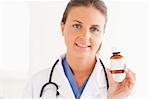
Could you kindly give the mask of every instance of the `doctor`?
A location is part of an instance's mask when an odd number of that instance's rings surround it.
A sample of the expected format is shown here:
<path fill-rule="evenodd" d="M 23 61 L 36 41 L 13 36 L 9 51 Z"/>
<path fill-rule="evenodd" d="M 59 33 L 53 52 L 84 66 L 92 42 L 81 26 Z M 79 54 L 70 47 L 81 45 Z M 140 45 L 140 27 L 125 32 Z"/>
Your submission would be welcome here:
<path fill-rule="evenodd" d="M 65 10 L 61 23 L 62 34 L 64 38 L 67 49 L 65 54 L 60 56 L 56 61 L 53 66 L 50 66 L 51 68 L 46 69 L 35 75 L 30 81 L 23 94 L 23 99 L 126 99 L 132 91 L 134 85 L 135 79 L 135 74 L 130 70 L 127 67 L 125 71 L 126 73 L 126 77 L 124 81 L 120 83 L 115 82 L 112 78 L 111 74 L 109 70 L 104 68 L 104 65 L 100 59 L 97 54 L 101 46 L 102 41 L 101 41 L 104 34 L 107 18 L 107 9 L 103 1 L 99 0 L 70 0 Z"/>

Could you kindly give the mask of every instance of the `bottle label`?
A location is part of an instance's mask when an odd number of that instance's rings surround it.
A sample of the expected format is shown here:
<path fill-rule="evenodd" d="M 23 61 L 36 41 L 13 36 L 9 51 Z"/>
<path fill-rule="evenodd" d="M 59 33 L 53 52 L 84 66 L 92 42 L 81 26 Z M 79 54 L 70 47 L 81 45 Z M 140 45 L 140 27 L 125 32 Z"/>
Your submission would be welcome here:
<path fill-rule="evenodd" d="M 110 63 L 111 67 L 110 69 L 113 70 L 124 70 L 124 68 L 125 64 L 124 59 L 111 59 L 111 65 Z"/>
<path fill-rule="evenodd" d="M 123 73 L 119 74 L 112 74 L 113 79 L 117 82 L 121 82 L 125 79 L 126 75 L 126 73 Z"/>

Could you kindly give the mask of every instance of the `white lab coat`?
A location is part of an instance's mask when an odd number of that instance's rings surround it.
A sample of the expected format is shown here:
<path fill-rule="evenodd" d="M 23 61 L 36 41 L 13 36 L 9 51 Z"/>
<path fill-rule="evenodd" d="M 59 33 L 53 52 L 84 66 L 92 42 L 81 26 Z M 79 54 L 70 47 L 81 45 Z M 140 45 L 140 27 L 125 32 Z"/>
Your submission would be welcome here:
<path fill-rule="evenodd" d="M 75 97 L 72 90 L 67 78 L 66 77 L 64 73 L 64 71 L 62 65 L 62 59 L 64 56 L 64 55 L 59 58 L 59 61 L 55 67 L 54 70 L 52 78 L 52 81 L 56 83 L 57 84 L 59 88 L 58 89 L 59 94 L 56 98 L 56 87 L 54 86 L 49 85 L 43 90 L 45 90 L 43 93 L 42 98 L 38 97 L 40 96 L 41 89 L 44 84 L 48 82 L 50 74 L 51 68 L 47 69 L 46 69 L 42 71 L 37 74 L 32 78 L 27 86 L 24 91 L 23 96 L 22 98 L 25 99 L 75 99 Z M 103 67 L 102 67 L 98 57 L 97 58 L 97 62 L 93 71 L 90 77 L 82 94 L 80 98 L 81 99 L 107 99 L 107 86 L 104 72 Z"/>

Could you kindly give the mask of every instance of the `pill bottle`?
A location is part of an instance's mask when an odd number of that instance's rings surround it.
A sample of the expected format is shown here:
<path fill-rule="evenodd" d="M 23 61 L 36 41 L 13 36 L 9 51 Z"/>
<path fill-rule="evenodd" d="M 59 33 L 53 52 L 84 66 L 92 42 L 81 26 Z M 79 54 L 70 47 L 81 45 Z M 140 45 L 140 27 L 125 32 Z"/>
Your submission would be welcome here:
<path fill-rule="evenodd" d="M 125 67 L 125 62 L 124 58 L 121 54 L 121 52 L 118 48 L 114 47 L 112 49 L 112 56 L 110 58 L 110 63 L 111 61 L 110 65 L 111 67 L 110 68 L 112 76 L 114 80 L 114 81 L 118 82 L 122 82 L 125 78 L 126 74 L 124 71 Z"/>

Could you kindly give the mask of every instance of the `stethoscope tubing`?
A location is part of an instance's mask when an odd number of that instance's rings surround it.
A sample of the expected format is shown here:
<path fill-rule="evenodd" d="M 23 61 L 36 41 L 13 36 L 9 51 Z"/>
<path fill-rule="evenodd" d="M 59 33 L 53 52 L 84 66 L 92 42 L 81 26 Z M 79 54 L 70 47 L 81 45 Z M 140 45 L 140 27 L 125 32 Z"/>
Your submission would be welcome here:
<path fill-rule="evenodd" d="M 57 60 L 54 64 L 52 68 L 50 73 L 49 82 L 48 82 L 42 86 L 41 93 L 40 91 L 40 96 L 41 98 L 45 87 L 49 84 L 51 84 L 55 85 L 58 90 L 58 85 L 56 83 L 52 82 L 52 77 L 54 70 L 55 67 L 59 60 L 58 58 Z M 59 95 L 58 91 L 56 95 Z"/>

